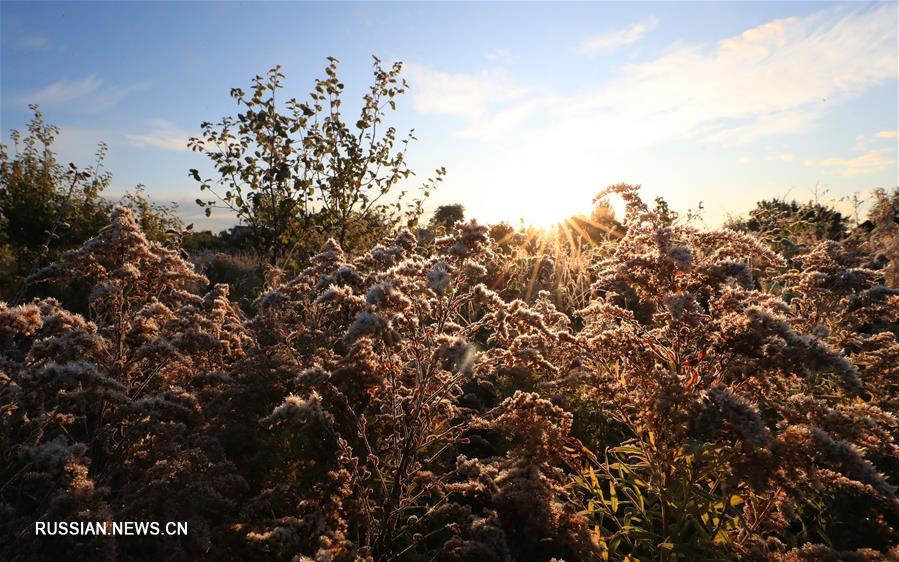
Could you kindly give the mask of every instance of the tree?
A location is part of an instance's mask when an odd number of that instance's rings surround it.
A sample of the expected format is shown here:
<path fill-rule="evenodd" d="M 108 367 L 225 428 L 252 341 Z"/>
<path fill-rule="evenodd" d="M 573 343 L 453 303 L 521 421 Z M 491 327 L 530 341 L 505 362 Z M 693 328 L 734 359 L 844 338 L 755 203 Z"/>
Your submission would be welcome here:
<path fill-rule="evenodd" d="M 874 189 L 872 196 L 874 201 L 868 215 L 869 219 L 853 232 L 853 236 L 859 240 L 863 249 L 869 254 L 875 256 L 875 263 L 881 267 L 887 287 L 896 288 L 899 284 L 899 188 L 893 190 L 892 194 L 888 194 L 886 190 L 882 188 Z"/>
<path fill-rule="evenodd" d="M 441 227 L 449 231 L 454 225 L 463 221 L 465 210 L 463 205 L 459 204 L 450 204 L 448 205 L 442 205 L 437 208 L 429 223 L 431 227 Z"/>
<path fill-rule="evenodd" d="M 359 119 L 352 125 L 346 124 L 341 110 L 344 85 L 337 77 L 337 59 L 329 56 L 324 78 L 317 79 L 307 102 L 290 99 L 279 105 L 279 95 L 284 77 L 279 66 L 269 70 L 265 76 L 256 76 L 249 95 L 240 88 L 231 89 L 231 96 L 244 110 L 235 117 L 225 116 L 219 123 L 202 123 L 202 136 L 190 139 L 190 148 L 209 157 L 220 177 L 216 181 L 202 178 L 196 169 L 189 171 L 201 188 L 215 196 L 210 200 L 197 199 L 197 203 L 208 211 L 214 206 L 230 209 L 250 229 L 254 248 L 270 265 L 289 266 L 304 262 L 323 237 L 334 237 L 346 250 L 357 251 L 373 244 L 380 236 L 400 225 L 417 221 L 422 211 L 422 202 L 445 174 L 443 167 L 422 185 L 419 196 L 406 200 L 407 191 L 396 192 L 399 183 L 413 175 L 406 162 L 406 152 L 413 133 L 399 140 L 394 126 L 381 131 L 387 109 L 396 110 L 396 100 L 409 86 L 400 76 L 402 65 L 399 61 L 386 70 L 375 56 L 373 66 L 374 82 L 364 96 Z"/>
<path fill-rule="evenodd" d="M 74 164 L 62 166 L 52 148 L 60 129 L 46 123 L 38 106 L 30 105 L 33 115 L 25 134 L 13 129 L 10 135 L 14 145 L 14 153 L 8 154 L 6 145 L 0 145 L 0 244 L 8 247 L 7 255 L 10 262 L 3 268 L 12 273 L 3 282 L 12 285 L 36 268 L 55 259 L 65 250 L 76 246 L 91 236 L 108 221 L 111 204 L 100 196 L 109 184 L 112 174 L 102 169 L 107 150 L 106 144 L 99 144 L 94 165 L 82 170 Z"/>
<path fill-rule="evenodd" d="M 727 228 L 756 235 L 773 248 L 783 253 L 785 257 L 790 258 L 824 240 L 842 240 L 847 236 L 848 230 L 847 225 L 848 219 L 835 209 L 812 201 L 805 203 L 773 199 L 760 201 L 745 219 L 732 220 L 725 224 Z"/>

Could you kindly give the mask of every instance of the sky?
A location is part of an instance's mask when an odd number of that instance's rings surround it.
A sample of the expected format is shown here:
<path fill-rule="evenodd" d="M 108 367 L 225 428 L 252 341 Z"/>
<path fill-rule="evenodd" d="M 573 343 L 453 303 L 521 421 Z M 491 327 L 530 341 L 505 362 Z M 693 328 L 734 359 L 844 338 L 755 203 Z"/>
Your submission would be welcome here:
<path fill-rule="evenodd" d="M 178 202 L 185 219 L 201 228 L 222 228 L 231 220 L 220 213 L 206 220 L 192 202 L 200 193 L 188 169 L 213 174 L 204 157 L 187 149 L 187 139 L 200 133 L 200 123 L 238 112 L 229 92 L 276 65 L 283 65 L 287 95 L 304 98 L 332 55 L 337 58 L 349 109 L 371 81 L 371 54 L 389 62 L 401 59 L 410 87 L 390 120 L 401 132 L 413 128 L 418 140 L 409 150 L 409 161 L 421 180 L 443 165 L 448 176 L 426 207 L 459 202 L 478 220 L 545 224 L 590 209 L 593 196 L 606 185 L 621 182 L 641 184 L 647 197 L 664 196 L 675 210 L 704 206 L 704 219 L 710 226 L 750 210 L 759 199 L 777 197 L 807 201 L 817 191 L 825 201 L 897 186 L 897 77 L 899 73 L 897 3 L 696 2 L 562 3 L 17 2 L 1 1 L 0 12 L 0 129 L 6 144 L 9 130 L 23 128 L 31 117 L 26 104 L 39 103 L 48 121 L 62 128 L 57 148 L 62 160 L 88 165 L 99 141 L 108 143 L 113 197 L 141 183 L 157 200 Z"/>

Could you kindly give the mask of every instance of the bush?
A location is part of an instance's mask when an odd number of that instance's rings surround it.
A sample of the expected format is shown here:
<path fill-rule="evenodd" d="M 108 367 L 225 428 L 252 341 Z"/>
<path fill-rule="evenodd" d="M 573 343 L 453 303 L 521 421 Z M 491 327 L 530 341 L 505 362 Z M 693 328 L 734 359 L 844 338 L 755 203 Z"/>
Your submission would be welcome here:
<path fill-rule="evenodd" d="M 408 87 L 401 75 L 401 61 L 386 69 L 375 56 L 373 67 L 373 84 L 365 94 L 358 120 L 353 124 L 345 123 L 341 108 L 344 85 L 337 77 L 337 60 L 329 56 L 324 78 L 318 79 L 306 102 L 289 99 L 278 105 L 284 77 L 279 66 L 254 79 L 250 95 L 239 88 L 231 89 L 231 97 L 245 110 L 234 117 L 227 116 L 217 123 L 202 123 L 202 136 L 190 139 L 190 148 L 208 156 L 220 177 L 215 180 L 201 178 L 197 170 L 191 170 L 191 176 L 215 198 L 196 200 L 208 213 L 217 205 L 231 210 L 250 233 L 250 240 L 258 255 L 271 266 L 292 269 L 305 266 L 310 255 L 327 237 L 333 237 L 346 249 L 363 252 L 399 226 L 414 224 L 422 213 L 422 202 L 446 173 L 442 168 L 421 186 L 419 197 L 406 200 L 407 191 L 398 192 L 398 184 L 414 175 L 406 161 L 406 152 L 413 135 L 398 140 L 396 128 L 384 124 L 388 108 L 396 111 L 396 100 Z M 319 233 L 320 241 L 310 234 Z"/>
<path fill-rule="evenodd" d="M 104 143 L 99 145 L 93 165 L 83 169 L 71 163 L 66 167 L 58 162 L 52 147 L 60 130 L 46 123 L 38 106 L 32 105 L 33 117 L 24 136 L 14 129 L 10 135 L 15 145 L 15 152 L 10 156 L 5 145 L 0 145 L 0 270 L 0 297 L 9 301 L 21 301 L 38 296 L 55 296 L 72 309 L 80 309 L 86 299 L 83 288 L 46 283 L 41 286 L 29 286 L 24 281 L 30 273 L 60 258 L 64 251 L 76 248 L 109 222 L 113 205 L 102 196 L 112 179 L 111 173 L 102 169 L 108 149 Z M 140 185 L 120 199 L 119 204 L 133 211 L 145 235 L 159 243 L 181 230 L 181 222 L 175 213 L 174 205 L 163 205 L 150 201 Z"/>
<path fill-rule="evenodd" d="M 102 232 L 32 277 L 80 281 L 90 287 L 86 317 L 68 311 L 52 298 L 0 309 L 0 555 L 5 560 L 51 559 L 382 560 L 885 560 L 899 556 L 897 409 L 899 291 L 885 287 L 865 245 L 827 239 L 788 260 L 751 235 L 730 230 L 699 231 L 662 205 L 646 206 L 634 186 L 616 185 L 600 195 L 618 194 L 626 201 L 622 239 L 590 259 L 586 306 L 568 313 L 553 292 L 554 274 L 518 295 L 496 280 L 496 266 L 512 251 L 494 243 L 490 229 L 471 220 L 424 244 L 407 229 L 354 256 L 332 239 L 290 280 L 269 268 L 247 316 L 229 300 L 229 289 L 220 283 L 201 296 L 208 281 L 175 249 L 146 239 L 130 209 L 117 208 Z M 35 520 L 188 520 L 189 537 L 35 537 L 29 532 Z M 243 277 L 256 263 L 208 254 L 205 271 Z"/>
<path fill-rule="evenodd" d="M 0 247 L 5 247 L 7 257 L 4 264 L 10 278 L 1 288 L 0 295 L 8 299 L 21 295 L 25 289 L 21 284 L 22 279 L 35 269 L 57 259 L 64 250 L 77 246 L 89 238 L 108 221 L 110 206 L 101 196 L 111 179 L 111 175 L 101 169 L 107 150 L 104 144 L 99 146 L 96 163 L 92 167 L 80 169 L 72 163 L 65 167 L 59 163 L 53 150 L 53 145 L 59 132 L 57 128 L 44 122 L 43 115 L 37 106 L 30 106 L 33 116 L 24 136 L 18 131 L 11 131 L 15 152 L 9 155 L 6 146 L 0 144 Z"/>

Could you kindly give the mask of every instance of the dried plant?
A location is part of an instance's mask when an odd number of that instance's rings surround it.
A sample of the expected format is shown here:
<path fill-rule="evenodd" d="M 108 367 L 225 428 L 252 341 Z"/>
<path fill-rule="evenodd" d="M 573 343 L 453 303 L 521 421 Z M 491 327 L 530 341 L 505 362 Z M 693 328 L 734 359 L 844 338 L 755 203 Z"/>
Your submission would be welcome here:
<path fill-rule="evenodd" d="M 4 560 L 61 559 L 510 561 L 515 560 L 886 560 L 899 554 L 897 382 L 899 293 L 884 285 L 891 257 L 854 237 L 805 245 L 789 261 L 751 235 L 730 230 L 702 230 L 676 219 L 666 205 L 647 206 L 634 186 L 616 184 L 600 194 L 622 196 L 627 209 L 617 243 L 573 253 L 522 237 L 511 244 L 494 234 L 515 230 L 452 221 L 445 237 L 420 239 L 405 229 L 361 255 L 350 255 L 333 239 L 292 279 L 270 267 L 247 316 L 232 302 L 226 284 L 200 295 L 207 282 L 177 251 L 147 240 L 129 209 L 116 209 L 110 226 L 32 277 L 32 282 L 63 279 L 91 286 L 87 317 L 72 313 L 50 298 L 16 306 L 0 303 L 0 551 Z M 34 520 L 188 520 L 189 537 L 34 537 Z"/>
<path fill-rule="evenodd" d="M 217 421 L 206 417 L 204 410 L 228 385 L 224 370 L 254 345 L 241 317 L 227 299 L 227 286 L 218 286 L 203 298 L 187 290 L 202 279 L 176 252 L 145 240 L 130 211 L 120 208 L 113 212 L 113 223 L 79 249 L 65 253 L 60 262 L 35 274 L 35 280 L 59 277 L 87 279 L 92 285 L 90 319 L 66 311 L 53 299 L 12 307 L 0 303 L 0 376 L 2 380 L 2 493 L 4 558 L 9 560 L 75 556 L 111 559 L 159 554 L 170 548 L 197 556 L 207 551 L 246 484 L 215 439 Z M 109 537 L 64 537 L 49 541 L 33 535 L 34 520 L 59 521 L 94 520 L 130 521 L 187 520 L 194 531 L 189 541 L 157 540 L 156 536 L 121 542 Z"/>

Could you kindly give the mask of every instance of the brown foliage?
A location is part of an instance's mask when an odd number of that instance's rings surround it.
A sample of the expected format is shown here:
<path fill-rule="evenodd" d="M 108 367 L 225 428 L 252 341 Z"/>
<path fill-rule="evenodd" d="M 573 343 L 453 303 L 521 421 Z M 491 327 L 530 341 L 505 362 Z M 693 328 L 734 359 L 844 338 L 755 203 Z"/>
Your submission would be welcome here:
<path fill-rule="evenodd" d="M 667 210 L 645 206 L 632 185 L 608 188 L 626 201 L 625 235 L 578 280 L 592 279 L 584 307 L 572 314 L 560 306 L 552 269 L 545 285 L 517 292 L 495 281 L 502 260 L 486 226 L 465 222 L 427 248 L 406 230 L 361 255 L 350 256 L 332 239 L 293 280 L 271 270 L 248 318 L 231 302 L 225 284 L 197 295 L 204 280 L 177 252 L 148 241 L 128 210 L 115 210 L 111 226 L 33 277 L 79 279 L 91 285 L 89 317 L 68 313 L 52 298 L 0 309 L 0 503 L 3 558 L 369 560 L 531 560 L 658 559 L 885 560 L 896 553 L 899 512 L 894 476 L 899 471 L 896 320 L 899 295 L 884 286 L 870 251 L 858 243 L 825 241 L 788 262 L 754 237 L 729 230 L 704 231 L 671 220 Z M 189 521 L 189 537 L 34 537 L 33 521 Z"/>

